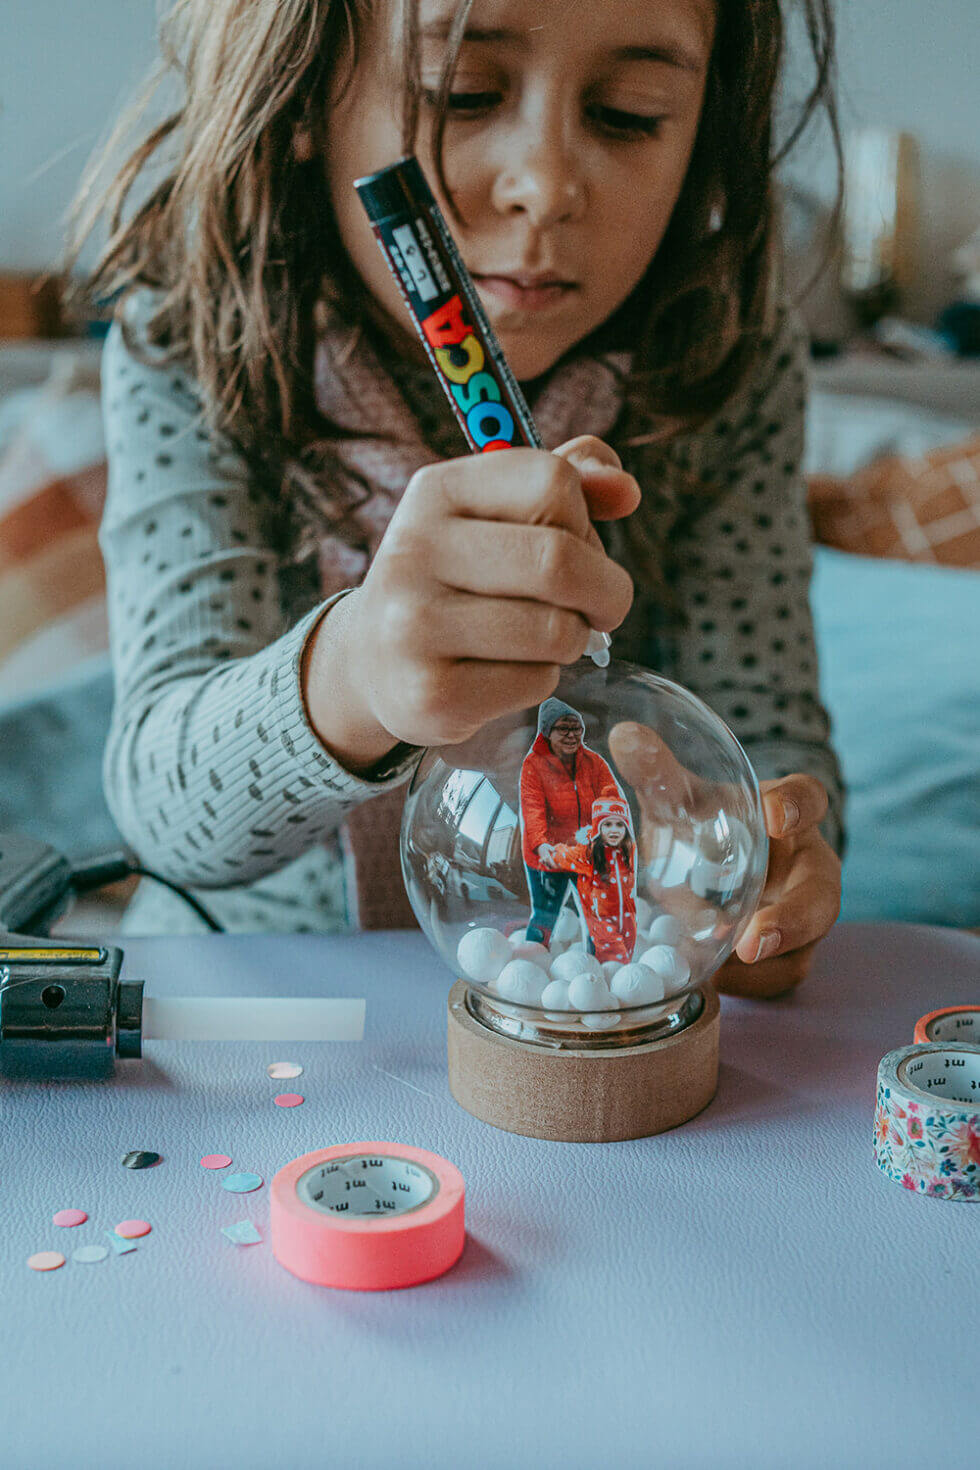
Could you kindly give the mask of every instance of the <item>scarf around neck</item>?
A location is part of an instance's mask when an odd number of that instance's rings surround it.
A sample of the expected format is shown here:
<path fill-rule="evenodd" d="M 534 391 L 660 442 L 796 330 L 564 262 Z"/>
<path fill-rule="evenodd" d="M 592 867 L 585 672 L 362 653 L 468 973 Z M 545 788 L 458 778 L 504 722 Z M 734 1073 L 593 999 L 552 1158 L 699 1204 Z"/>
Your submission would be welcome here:
<path fill-rule="evenodd" d="M 360 546 L 352 546 L 332 532 L 318 538 L 317 556 L 323 597 L 362 582 L 409 480 L 421 467 L 471 452 L 454 418 L 450 404 L 429 365 L 394 361 L 389 372 L 365 332 L 342 324 L 331 314 L 318 340 L 315 361 L 315 392 L 318 409 L 353 436 L 332 445 L 344 469 L 358 471 L 370 487 L 370 496 L 353 512 Z M 622 372 L 629 372 L 632 354 L 616 351 L 598 357 L 582 355 L 564 359 L 539 381 L 538 391 L 529 395 L 529 407 L 546 449 L 552 450 L 578 435 L 607 436 L 622 411 L 622 394 L 610 365 Z M 382 429 L 394 442 L 379 442 L 369 436 Z M 429 422 L 428 437 L 423 431 L 420 416 Z"/>

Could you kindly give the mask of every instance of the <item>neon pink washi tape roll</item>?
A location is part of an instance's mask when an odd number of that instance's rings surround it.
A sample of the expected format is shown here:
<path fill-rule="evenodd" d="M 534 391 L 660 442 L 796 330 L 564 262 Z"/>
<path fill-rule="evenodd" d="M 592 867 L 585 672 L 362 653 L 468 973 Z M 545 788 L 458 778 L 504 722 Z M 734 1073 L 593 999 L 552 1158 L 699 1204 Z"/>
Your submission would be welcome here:
<path fill-rule="evenodd" d="M 970 1044 L 980 1044 L 980 1006 L 962 1005 L 935 1010 L 921 1017 L 916 1023 L 913 1040 L 918 1044 L 933 1042 L 956 1042 Z"/>
<path fill-rule="evenodd" d="M 274 1257 L 295 1276 L 315 1284 L 351 1290 L 384 1290 L 416 1285 L 443 1274 L 457 1262 L 465 1244 L 465 1184 L 455 1165 L 430 1152 L 406 1145 L 374 1141 L 336 1145 L 300 1156 L 276 1173 L 271 1186 L 271 1240 Z"/>

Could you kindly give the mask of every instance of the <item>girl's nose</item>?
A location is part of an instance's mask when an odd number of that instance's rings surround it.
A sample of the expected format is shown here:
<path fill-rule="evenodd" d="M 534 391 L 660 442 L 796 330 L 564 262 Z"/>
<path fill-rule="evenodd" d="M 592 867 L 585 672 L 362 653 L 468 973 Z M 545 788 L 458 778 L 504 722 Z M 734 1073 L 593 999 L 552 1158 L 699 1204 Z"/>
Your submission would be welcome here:
<path fill-rule="evenodd" d="M 585 202 L 585 183 L 579 162 L 560 140 L 538 136 L 524 149 L 515 148 L 509 160 L 499 171 L 494 188 L 494 205 L 502 213 L 525 212 L 536 229 L 543 230 L 558 223 L 580 218 Z"/>

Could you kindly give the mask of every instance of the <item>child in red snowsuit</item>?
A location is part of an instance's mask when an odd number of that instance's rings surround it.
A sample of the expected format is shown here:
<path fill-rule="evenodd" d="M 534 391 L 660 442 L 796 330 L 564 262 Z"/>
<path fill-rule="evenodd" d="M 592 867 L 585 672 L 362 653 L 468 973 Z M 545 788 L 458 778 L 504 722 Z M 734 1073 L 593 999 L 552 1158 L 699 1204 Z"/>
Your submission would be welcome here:
<path fill-rule="evenodd" d="M 630 832 L 629 809 L 620 798 L 598 798 L 591 805 L 591 823 L 587 844 L 578 845 L 566 844 L 549 845 L 539 848 L 539 857 L 555 870 L 573 872 L 578 875 L 578 893 L 597 959 L 601 962 L 612 960 L 625 964 L 632 961 L 637 936 L 635 890 L 634 844 Z"/>

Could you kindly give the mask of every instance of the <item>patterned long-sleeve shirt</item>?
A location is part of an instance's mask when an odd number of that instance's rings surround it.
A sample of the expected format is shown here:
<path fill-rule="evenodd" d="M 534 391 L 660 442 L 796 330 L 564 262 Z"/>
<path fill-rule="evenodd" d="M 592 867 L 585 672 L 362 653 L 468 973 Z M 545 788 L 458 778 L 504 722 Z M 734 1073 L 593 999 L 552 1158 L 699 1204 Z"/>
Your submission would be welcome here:
<path fill-rule="evenodd" d="M 117 824 L 145 866 L 193 890 L 229 929 L 343 929 L 350 925 L 352 875 L 337 832 L 349 809 L 408 780 L 420 753 L 403 745 L 367 779 L 348 772 L 321 745 L 304 706 L 299 675 L 304 646 L 333 600 L 320 599 L 311 563 L 284 551 L 268 498 L 249 463 L 225 438 L 202 427 L 200 394 L 185 369 L 162 363 L 146 365 L 129 352 L 117 324 L 109 333 L 103 360 L 103 403 L 109 459 L 109 488 L 100 541 L 106 565 L 116 701 L 104 764 L 107 799 Z M 706 428 L 673 441 L 668 464 L 686 475 L 687 492 L 644 450 L 621 451 L 644 491 L 644 533 L 686 621 L 667 627 L 636 553 L 621 552 L 637 586 L 633 610 L 613 639 L 613 652 L 676 680 L 703 698 L 733 728 L 761 778 L 802 770 L 820 777 L 831 798 L 824 833 L 842 849 L 842 783 L 820 697 L 808 595 L 811 559 L 801 460 L 803 431 L 805 346 L 786 315 L 753 383 Z M 462 452 L 456 424 L 429 369 L 402 362 L 393 368 L 425 434 L 447 454 Z M 144 885 L 126 917 L 129 930 L 187 932 L 201 923 L 173 894 Z M 598 527 L 612 555 L 618 555 L 615 522 Z"/>

